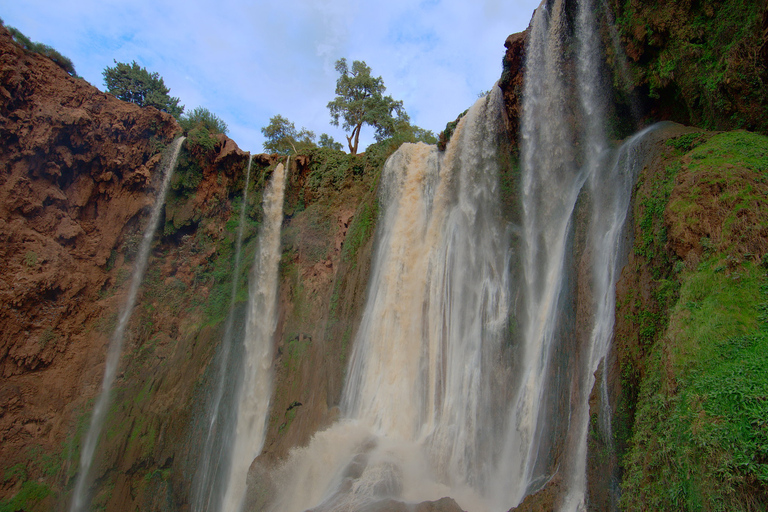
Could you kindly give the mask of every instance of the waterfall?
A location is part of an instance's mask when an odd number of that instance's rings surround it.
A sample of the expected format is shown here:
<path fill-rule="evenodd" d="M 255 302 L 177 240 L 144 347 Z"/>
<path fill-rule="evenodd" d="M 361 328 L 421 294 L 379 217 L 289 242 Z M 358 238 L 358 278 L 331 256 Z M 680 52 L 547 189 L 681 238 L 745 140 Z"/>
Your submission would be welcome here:
<path fill-rule="evenodd" d="M 504 417 L 497 413 L 507 398 L 499 385 L 503 337 L 510 307 L 508 235 L 500 217 L 497 150 L 503 129 L 501 95 L 497 86 L 489 95 L 479 100 L 459 123 L 444 155 L 424 144 L 404 144 L 388 159 L 382 172 L 379 200 L 382 211 L 377 230 L 375 251 L 363 317 L 355 339 L 341 405 L 344 420 L 315 436 L 308 447 L 295 450 L 273 478 L 280 490 L 271 510 L 289 511 L 364 510 L 388 499 L 416 502 L 451 496 L 468 510 L 487 510 L 484 485 L 492 476 Z"/>
<path fill-rule="evenodd" d="M 568 68 L 565 51 L 567 26 L 564 0 L 556 0 L 551 7 L 542 3 L 534 16 L 527 56 L 521 129 L 523 235 L 523 305 L 518 320 L 523 332 L 522 360 L 515 396 L 511 404 L 508 434 L 505 439 L 500 473 L 505 477 L 497 481 L 495 490 L 497 503 L 509 506 L 518 504 L 525 495 L 543 485 L 551 439 L 553 402 L 561 391 L 555 381 L 556 370 L 552 369 L 553 353 L 559 349 L 564 337 L 562 312 L 565 308 L 566 280 L 565 262 L 576 201 L 586 178 L 586 173 L 576 165 L 575 144 L 577 136 L 573 123 L 567 122 L 574 97 L 565 72 Z"/>
<path fill-rule="evenodd" d="M 235 322 L 237 315 L 236 298 L 241 270 L 241 257 L 243 236 L 246 217 L 252 160 L 252 155 L 249 155 L 236 240 L 232 285 L 231 290 L 229 312 L 225 322 L 220 351 L 217 355 L 216 374 L 214 378 L 215 390 L 208 413 L 208 422 L 204 448 L 195 478 L 193 489 L 193 510 L 197 512 L 211 511 L 214 504 L 220 502 L 226 483 L 223 479 L 227 476 L 219 470 L 228 466 L 231 454 L 227 447 L 231 447 L 234 427 L 234 416 L 231 403 L 223 398 L 227 395 L 231 395 L 238 381 L 228 371 L 236 359 L 233 349 L 237 335 Z"/>
<path fill-rule="evenodd" d="M 534 17 L 527 54 L 522 124 L 523 212 L 524 223 L 523 244 L 524 303 L 520 320 L 524 330 L 521 374 L 511 409 L 500 474 L 505 476 L 496 483 L 495 501 L 501 510 L 515 505 L 560 473 L 564 492 L 553 505 L 565 512 L 586 511 L 586 467 L 590 412 L 589 397 L 594 385 L 601 395 L 601 428 L 610 448 L 611 431 L 606 362 L 613 331 L 615 308 L 615 285 L 622 262 L 626 258 L 625 227 L 633 186 L 642 162 L 642 145 L 652 127 L 630 138 L 616 151 L 611 148 L 605 131 L 608 124 L 610 89 L 608 88 L 598 21 L 598 7 L 593 0 L 579 0 L 571 29 L 565 0 L 543 1 Z M 575 253 L 574 233 L 577 200 L 583 193 L 589 206 L 584 253 Z M 595 383 L 595 374 L 603 363 L 602 382 Z M 562 446 L 556 446 L 551 438 L 563 438 Z M 574 275 L 579 261 L 583 263 L 580 275 Z M 586 328 L 570 317 L 578 314 Z M 567 53 L 575 50 L 575 58 L 569 61 Z M 576 280 L 581 291 L 575 296 Z"/>
<path fill-rule="evenodd" d="M 247 471 L 252 462 L 259 454 L 263 446 L 271 394 L 272 376 L 273 338 L 277 322 L 278 265 L 280 258 L 280 234 L 283 218 L 283 207 L 287 166 L 278 163 L 263 199 L 264 219 L 258 235 L 258 246 L 255 257 L 250 281 L 244 344 L 245 348 L 241 372 L 242 377 L 234 399 L 237 409 L 237 416 L 231 445 L 227 447 L 230 453 L 228 474 L 226 478 L 226 488 L 220 510 L 230 512 L 241 511 L 245 495 Z"/>
<path fill-rule="evenodd" d="M 296 449 L 271 477 L 276 491 L 268 510 L 284 512 L 382 509 L 390 499 L 413 503 L 451 496 L 467 511 L 506 511 L 551 482 L 551 507 L 567 512 L 587 510 L 587 440 L 590 419 L 589 398 L 593 388 L 602 396 L 601 428 L 610 445 L 611 429 L 606 370 L 595 383 L 600 364 L 606 369 L 615 316 L 615 283 L 626 254 L 626 223 L 633 185 L 641 167 L 651 127 L 614 149 L 606 131 L 611 108 L 600 34 L 598 0 L 583 0 L 572 10 L 565 0 L 544 0 L 534 16 L 528 42 L 521 125 L 520 226 L 515 241 L 499 216 L 498 172 L 501 100 L 497 88 L 477 102 L 459 123 L 444 155 L 424 144 L 405 144 L 388 159 L 382 172 L 379 193 L 380 215 L 365 307 L 354 343 L 341 403 L 343 419 L 315 436 L 308 446 Z M 520 275 L 518 283 L 509 278 L 511 270 Z"/>
<path fill-rule="evenodd" d="M 89 495 L 86 487 L 88 475 L 108 409 L 111 389 L 115 379 L 124 341 L 125 331 L 130 320 L 147 266 L 152 242 L 162 212 L 170 182 L 184 138 L 179 136 L 172 144 L 163 161 L 164 177 L 154 205 L 135 260 L 135 264 L 126 300 L 119 314 L 117 324 L 108 344 L 104 375 L 102 381 L 101 391 L 95 403 L 86 435 L 82 447 L 78 472 L 70 508 L 71 512 L 85 511 L 88 507 Z"/>
<path fill-rule="evenodd" d="M 607 369 L 603 368 L 601 382 L 595 382 L 595 374 L 601 364 L 605 364 L 612 337 L 615 318 L 615 286 L 622 264 L 626 259 L 627 248 L 624 243 L 624 235 L 633 187 L 647 153 L 644 146 L 650 134 L 660 125 L 654 125 L 629 138 L 614 154 L 612 161 L 599 168 L 590 176 L 589 187 L 592 199 L 592 207 L 589 236 L 589 248 L 592 260 L 593 312 L 592 327 L 584 366 L 580 375 L 582 395 L 573 415 L 576 445 L 567 493 L 561 510 L 565 512 L 586 510 L 586 471 L 587 441 L 589 425 L 589 397 L 593 386 L 597 385 L 601 398 L 600 425 L 610 449 L 612 442 L 611 415 L 607 393 Z"/>

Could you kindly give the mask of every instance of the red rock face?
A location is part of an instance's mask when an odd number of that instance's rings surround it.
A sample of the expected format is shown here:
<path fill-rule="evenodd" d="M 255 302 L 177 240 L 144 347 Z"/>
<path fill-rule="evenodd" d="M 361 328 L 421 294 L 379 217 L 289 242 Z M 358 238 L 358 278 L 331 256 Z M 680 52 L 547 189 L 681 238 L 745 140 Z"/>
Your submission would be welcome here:
<path fill-rule="evenodd" d="M 160 183 L 155 171 L 164 146 L 181 130 L 173 117 L 152 108 L 143 109 L 102 93 L 81 79 L 72 78 L 49 59 L 23 50 L 0 28 L 0 231 L 0 411 L 0 461 L 10 462 L 23 448 L 37 443 L 45 448 L 61 442 L 64 429 L 62 412 L 77 394 L 94 395 L 98 388 L 105 336 L 84 330 L 84 326 L 113 306 L 108 300 L 97 303 L 99 292 L 111 283 L 108 271 L 114 263 L 114 250 L 130 235 L 143 227 L 145 209 L 153 202 L 154 188 Z"/>
<path fill-rule="evenodd" d="M 522 111 L 523 79 L 524 71 L 525 49 L 529 30 L 510 35 L 505 42 L 506 52 L 503 62 L 504 70 L 499 85 L 503 92 L 505 120 L 513 143 L 517 143 Z"/>

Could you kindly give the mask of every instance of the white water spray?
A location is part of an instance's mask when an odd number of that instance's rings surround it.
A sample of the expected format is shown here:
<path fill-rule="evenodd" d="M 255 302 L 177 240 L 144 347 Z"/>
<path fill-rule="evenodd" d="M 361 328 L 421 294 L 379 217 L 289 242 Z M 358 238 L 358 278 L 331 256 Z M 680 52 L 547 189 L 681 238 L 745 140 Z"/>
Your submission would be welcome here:
<path fill-rule="evenodd" d="M 227 487 L 220 510 L 228 512 L 237 512 L 241 510 L 245 496 L 247 471 L 252 462 L 259 454 L 263 446 L 270 402 L 272 381 L 273 338 L 277 322 L 278 265 L 280 258 L 280 230 L 282 225 L 286 170 L 283 164 L 278 164 L 263 199 L 264 219 L 259 234 L 259 245 L 255 257 L 250 287 L 245 336 L 245 350 L 241 382 L 234 402 L 237 406 L 237 417 L 234 437 L 232 442 L 229 474 L 226 480 Z"/>
<path fill-rule="evenodd" d="M 576 431 L 574 438 L 578 444 L 575 448 L 567 493 L 560 511 L 571 512 L 586 510 L 586 478 L 587 444 L 589 425 L 589 397 L 594 385 L 598 385 L 601 396 L 601 428 L 610 448 L 612 438 L 611 415 L 607 393 L 607 368 L 605 364 L 613 334 L 615 315 L 615 287 L 622 262 L 626 257 L 626 248 L 623 243 L 626 222 L 634 184 L 647 154 L 644 145 L 648 135 L 656 129 L 658 125 L 654 125 L 629 138 L 615 154 L 612 161 L 599 168 L 590 176 L 589 185 L 593 204 L 589 236 L 592 266 L 593 324 L 585 359 L 586 364 L 581 370 L 579 388 L 582 394 L 573 414 L 573 424 Z M 595 374 L 603 362 L 602 382 L 595 382 Z"/>
<path fill-rule="evenodd" d="M 184 138 L 180 137 L 173 142 L 165 159 L 163 167 L 165 174 L 138 251 L 126 301 L 119 314 L 117 324 L 109 342 L 101 391 L 95 403 L 86 435 L 82 446 L 78 472 L 70 508 L 70 512 L 84 512 L 88 507 L 89 498 L 87 489 L 88 475 L 108 410 L 111 389 L 115 379 L 124 341 L 125 333 L 135 305 L 139 290 L 147 267 L 151 246 L 171 179 Z"/>

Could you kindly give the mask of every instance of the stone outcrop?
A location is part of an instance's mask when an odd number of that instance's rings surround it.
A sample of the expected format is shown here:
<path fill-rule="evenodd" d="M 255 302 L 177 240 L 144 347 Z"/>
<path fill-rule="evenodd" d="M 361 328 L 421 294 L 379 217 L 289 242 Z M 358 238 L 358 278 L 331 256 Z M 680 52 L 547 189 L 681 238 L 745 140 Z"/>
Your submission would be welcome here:
<path fill-rule="evenodd" d="M 503 72 L 499 84 L 503 94 L 505 119 L 510 136 L 515 144 L 518 140 L 522 110 L 523 81 L 525 58 L 525 48 L 530 30 L 509 35 L 504 44 L 506 50 L 503 62 Z"/>

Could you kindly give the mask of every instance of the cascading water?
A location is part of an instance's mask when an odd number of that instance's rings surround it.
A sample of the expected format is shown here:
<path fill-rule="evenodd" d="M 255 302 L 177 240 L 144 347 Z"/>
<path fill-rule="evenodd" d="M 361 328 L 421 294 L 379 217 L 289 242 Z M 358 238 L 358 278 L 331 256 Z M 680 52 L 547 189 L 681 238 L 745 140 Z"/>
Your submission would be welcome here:
<path fill-rule="evenodd" d="M 163 162 L 164 177 L 154 205 L 135 260 L 135 265 L 125 303 L 119 314 L 117 324 L 108 344 L 104 375 L 102 381 L 101 391 L 95 403 L 86 435 L 82 447 L 79 467 L 70 508 L 70 512 L 80 512 L 88 509 L 89 499 L 87 487 L 88 475 L 108 410 L 111 389 L 115 379 L 124 341 L 125 331 L 130 320 L 147 266 L 152 242 L 162 212 L 170 182 L 184 138 L 179 136 L 172 144 Z"/>
<path fill-rule="evenodd" d="M 566 17 L 564 0 L 557 0 L 550 6 L 543 2 L 534 16 L 527 53 L 521 129 L 523 234 L 523 305 L 519 314 L 519 323 L 523 332 L 523 339 L 519 380 L 511 407 L 508 433 L 504 444 L 501 473 L 507 477 L 496 481 L 496 503 L 516 505 L 525 495 L 546 483 L 550 440 L 553 402 L 563 391 L 557 388 L 555 370 L 551 368 L 553 356 L 565 336 L 562 325 L 567 291 L 565 265 L 574 208 L 587 174 L 575 165 L 575 128 L 567 121 L 573 96 L 565 74 Z"/>
<path fill-rule="evenodd" d="M 589 236 L 592 265 L 593 322 L 584 366 L 580 375 L 581 400 L 573 414 L 576 444 L 567 494 L 561 509 L 565 512 L 586 510 L 586 464 L 589 421 L 589 396 L 593 386 L 597 384 L 601 397 L 601 418 L 604 423 L 600 426 L 610 447 L 612 441 L 608 395 L 607 370 L 601 373 L 601 382 L 595 382 L 595 375 L 601 363 L 605 364 L 612 337 L 615 317 L 615 284 L 627 251 L 624 236 L 633 187 L 647 153 L 644 144 L 649 136 L 659 125 L 654 125 L 629 138 L 616 152 L 611 162 L 597 169 L 590 177 L 588 185 L 592 200 L 592 211 Z"/>
<path fill-rule="evenodd" d="M 229 466 L 226 480 L 226 489 L 219 511 L 234 512 L 241 510 L 245 496 L 247 471 L 253 460 L 260 452 L 263 446 L 271 394 L 272 378 L 273 338 L 277 322 L 278 265 L 280 258 L 280 231 L 283 219 L 283 206 L 287 163 L 277 165 L 263 199 L 264 218 L 258 237 L 258 244 L 251 277 L 244 342 L 245 348 L 241 372 L 242 377 L 234 400 L 237 410 L 234 434 L 229 449 Z"/>
<path fill-rule="evenodd" d="M 451 496 L 467 511 L 506 511 L 556 478 L 560 483 L 552 507 L 565 511 L 585 510 L 589 398 L 599 366 L 605 363 L 613 331 L 615 282 L 626 251 L 625 226 L 634 181 L 640 168 L 648 131 L 636 135 L 614 152 L 605 133 L 610 108 L 595 3 L 585 0 L 572 10 L 567 0 L 545 0 L 534 15 L 527 50 L 521 129 L 521 229 L 516 252 L 498 216 L 497 155 L 500 103 L 498 89 L 477 103 L 460 123 L 444 155 L 425 145 L 404 145 L 386 162 L 380 187 L 381 214 L 366 306 L 355 341 L 341 404 L 345 419 L 315 436 L 308 447 L 297 449 L 272 478 L 278 490 L 270 511 L 374 510 L 388 499 L 416 502 Z M 606 371 L 597 386 L 603 398 L 602 429 L 610 439 Z M 520 283 L 510 282 L 509 268 L 521 274 Z"/>
<path fill-rule="evenodd" d="M 243 236 L 246 217 L 252 160 L 252 155 L 249 156 L 236 240 L 233 275 L 229 311 L 224 328 L 220 351 L 217 355 L 218 363 L 216 365 L 215 388 L 208 414 L 209 418 L 205 443 L 193 486 L 193 511 L 202 512 L 213 510 L 213 505 L 221 502 L 226 484 L 225 477 L 230 476 L 219 470 L 229 466 L 230 452 L 234 428 L 234 417 L 232 404 L 224 397 L 233 394 L 238 381 L 227 371 L 237 360 L 233 346 L 237 337 L 236 326 L 237 313 L 236 298 L 241 270 L 241 257 Z"/>
<path fill-rule="evenodd" d="M 494 448 L 500 441 L 502 416 L 496 413 L 506 399 L 496 381 L 509 308 L 508 237 L 500 218 L 497 149 L 502 128 L 500 91 L 495 87 L 490 95 L 479 100 L 459 124 L 444 156 L 425 144 L 405 144 L 385 163 L 379 194 L 383 212 L 378 224 L 376 248 L 365 310 L 354 346 L 342 401 L 343 421 L 316 435 L 309 447 L 296 450 L 274 478 L 281 491 L 270 509 L 282 511 L 362 510 L 390 497 L 408 502 L 434 500 L 449 495 L 471 510 L 486 510 L 484 486 L 493 471 Z"/>
<path fill-rule="evenodd" d="M 579 0 L 573 30 L 575 41 L 571 41 L 565 0 L 543 1 L 534 18 L 527 60 L 522 125 L 524 240 L 525 307 L 521 323 L 525 324 L 523 381 L 519 384 L 502 465 L 504 475 L 515 475 L 507 506 L 518 504 L 525 495 L 541 487 L 554 473 L 561 472 L 565 491 L 558 508 L 563 511 L 586 510 L 586 476 L 589 399 L 600 364 L 605 364 L 613 332 L 615 284 L 620 266 L 626 255 L 623 239 L 632 190 L 642 159 L 641 145 L 649 129 L 631 138 L 617 151 L 612 151 L 606 137 L 610 93 L 606 81 L 596 7 L 592 0 Z M 583 191 L 589 198 L 592 210 L 588 222 L 586 246 L 581 259 L 590 263 L 582 269 L 582 297 L 591 297 L 591 303 L 574 306 L 592 327 L 582 344 L 576 325 L 566 326 L 568 311 L 577 300 L 567 269 L 575 266 L 576 253 L 570 258 L 567 249 L 574 229 L 576 202 Z M 602 400 L 602 430 L 610 445 L 610 415 L 607 392 L 607 370 L 598 386 Z M 543 439 L 554 435 L 567 439 L 558 455 Z M 571 404 L 559 411 L 547 403 L 566 396 Z M 575 47 L 575 69 L 568 68 L 565 49 Z M 563 371 L 564 361 L 555 354 L 571 351 L 572 367 Z M 558 374 L 569 375 L 569 386 L 557 385 Z M 576 74 L 576 88 L 569 87 L 571 75 Z M 550 467 L 552 458 L 558 458 L 558 466 Z M 508 484 L 502 481 L 499 490 Z"/>

